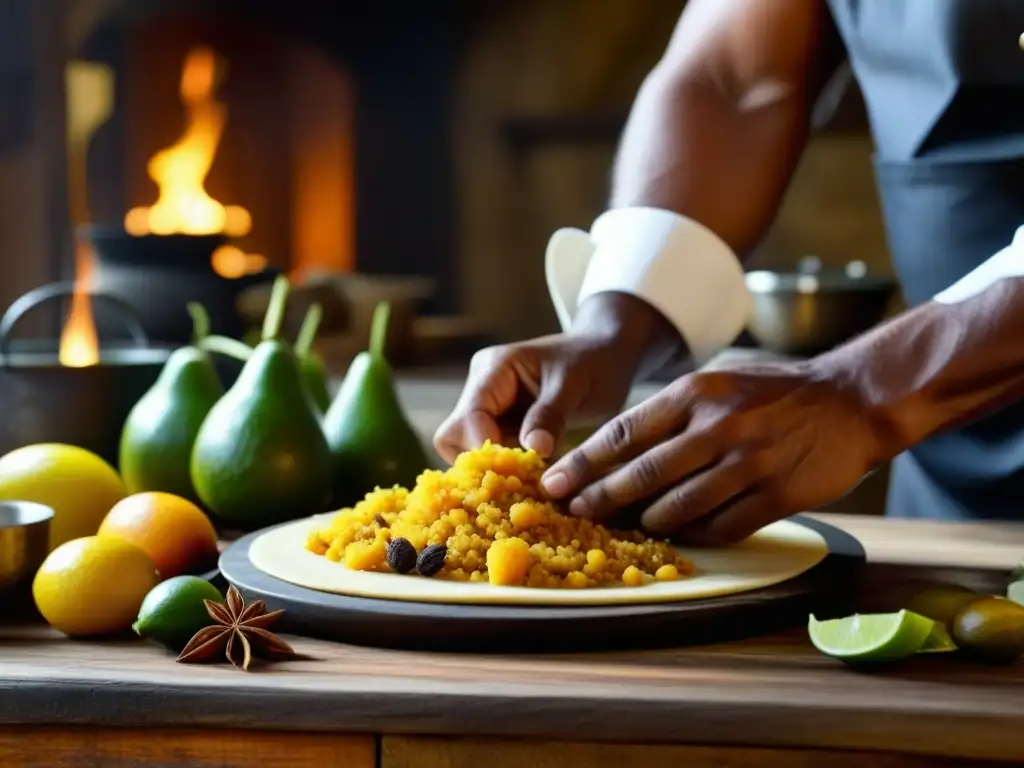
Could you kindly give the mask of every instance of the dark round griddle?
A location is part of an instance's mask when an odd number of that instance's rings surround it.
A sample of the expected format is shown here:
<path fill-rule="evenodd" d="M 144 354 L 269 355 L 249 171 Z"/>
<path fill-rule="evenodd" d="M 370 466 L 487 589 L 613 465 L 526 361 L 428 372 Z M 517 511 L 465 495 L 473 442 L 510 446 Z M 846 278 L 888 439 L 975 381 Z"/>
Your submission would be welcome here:
<path fill-rule="evenodd" d="M 681 646 L 738 639 L 805 623 L 810 612 L 823 619 L 848 612 L 858 574 L 864 562 L 864 550 L 857 540 L 837 528 L 803 515 L 791 519 L 822 534 L 831 553 L 818 565 L 798 577 L 775 586 L 736 595 L 699 600 L 647 605 L 585 607 L 446 605 L 351 597 L 312 590 L 274 578 L 257 569 L 249 559 L 249 545 L 268 529 L 249 534 L 232 545 L 220 558 L 220 574 L 249 600 L 263 599 L 269 608 L 286 610 L 274 630 L 322 639 L 362 645 L 415 650 L 474 652 L 572 652 Z"/>

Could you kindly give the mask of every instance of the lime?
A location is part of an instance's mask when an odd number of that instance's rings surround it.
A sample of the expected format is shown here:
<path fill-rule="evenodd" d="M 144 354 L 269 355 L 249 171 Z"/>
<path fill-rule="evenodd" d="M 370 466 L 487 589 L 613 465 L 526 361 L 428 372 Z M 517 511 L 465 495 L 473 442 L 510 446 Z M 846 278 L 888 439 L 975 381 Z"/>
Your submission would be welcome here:
<path fill-rule="evenodd" d="M 958 650 L 958 647 L 952 638 L 944 623 L 936 621 L 933 626 L 932 630 L 922 646 L 917 653 L 929 653 L 950 652 Z"/>
<path fill-rule="evenodd" d="M 180 651 L 197 631 L 213 623 L 204 601 L 224 602 L 224 598 L 216 587 L 209 582 L 198 577 L 185 575 L 172 578 L 161 583 L 148 593 L 142 603 L 137 619 L 131 627 L 139 636 L 156 642 L 169 648 Z"/>
<path fill-rule="evenodd" d="M 896 613 L 876 614 L 858 614 L 834 620 L 818 621 L 812 614 L 809 619 L 808 630 L 811 642 L 822 653 L 845 661 L 856 662 L 892 661 L 908 657 L 918 652 L 928 639 L 935 625 L 933 620 L 911 611 L 902 610 Z"/>
<path fill-rule="evenodd" d="M 956 584 L 938 584 L 921 590 L 915 593 L 903 607 L 908 610 L 944 624 L 947 629 L 951 629 L 953 620 L 964 606 L 981 596 L 974 591 Z"/>
<path fill-rule="evenodd" d="M 953 623 L 953 639 L 962 649 L 981 660 L 999 663 L 1011 663 L 1024 654 L 1024 607 L 1009 599 L 996 596 L 985 596 L 973 601 L 957 614 Z"/>

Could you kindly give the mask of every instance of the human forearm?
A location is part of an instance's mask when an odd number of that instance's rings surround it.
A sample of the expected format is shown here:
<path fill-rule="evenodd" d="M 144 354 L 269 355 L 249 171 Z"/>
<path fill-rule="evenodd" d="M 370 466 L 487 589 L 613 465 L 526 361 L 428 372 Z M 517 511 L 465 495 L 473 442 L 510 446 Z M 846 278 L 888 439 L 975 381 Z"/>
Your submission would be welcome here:
<path fill-rule="evenodd" d="M 718 235 L 741 257 L 750 251 L 764 235 L 775 216 L 807 137 L 806 95 L 794 88 L 767 85 L 760 99 L 732 94 L 704 79 L 685 79 L 657 70 L 645 82 L 634 105 L 619 152 L 612 186 L 611 207 L 649 206 L 673 211 L 700 222 Z"/>
<path fill-rule="evenodd" d="M 617 159 L 610 202 L 611 213 L 649 208 L 675 218 L 674 222 L 649 211 L 638 215 L 626 225 L 600 227 L 606 257 L 595 259 L 595 271 L 609 275 L 595 279 L 594 290 L 621 285 L 661 311 L 675 329 L 679 352 L 688 351 L 700 362 L 733 339 L 746 321 L 751 307 L 739 261 L 763 237 L 777 211 L 807 137 L 810 107 L 831 67 L 823 6 L 815 0 L 797 0 L 773 4 L 752 0 L 695 0 L 688 5 L 663 58 L 643 83 L 633 106 Z M 642 243 L 624 247 L 631 239 Z"/>
<path fill-rule="evenodd" d="M 811 369 L 850 388 L 866 406 L 865 416 L 874 422 L 879 439 L 878 462 L 885 461 L 937 432 L 976 419 L 1024 396 L 1024 277 L 1010 277 L 997 281 L 977 295 L 957 303 L 945 304 L 933 301 L 905 313 L 848 344 L 811 361 Z"/>
<path fill-rule="evenodd" d="M 825 4 L 817 0 L 788 0 L 771 4 L 758 0 L 690 0 L 661 60 L 645 81 L 634 104 L 620 150 L 611 197 L 612 207 L 645 205 L 666 209 L 693 218 L 716 233 L 741 257 L 763 237 L 775 215 L 808 136 L 811 107 L 843 55 Z"/>
<path fill-rule="evenodd" d="M 748 299 L 736 253 L 750 249 L 770 223 L 802 145 L 801 108 L 783 96 L 762 112 L 746 113 L 726 95 L 702 83 L 672 84 L 656 73 L 646 83 L 639 96 L 623 143 L 612 201 L 612 216 L 627 217 L 615 220 L 604 217 L 595 224 L 594 236 L 604 248 L 592 262 L 580 309 L 614 300 L 613 320 L 635 344 L 645 344 L 643 359 L 653 368 L 690 352 L 701 358 L 718 343 L 731 341 L 731 334 L 714 323 L 732 317 L 743 325 Z M 617 289 L 643 300 L 608 299 L 600 291 Z M 593 314 L 575 319 L 572 327 L 588 329 L 598 317 Z"/>
<path fill-rule="evenodd" d="M 569 243 L 581 234 L 556 233 L 548 252 L 549 280 L 556 284 L 562 325 L 568 328 L 572 308 L 599 299 L 602 292 L 619 292 L 638 298 L 668 321 L 676 353 L 688 353 L 699 365 L 734 340 L 747 321 L 752 307 L 740 260 L 764 234 L 776 212 L 807 137 L 810 106 L 834 66 L 835 49 L 828 44 L 827 8 L 818 0 L 788 0 L 771 4 L 759 0 L 690 0 L 662 59 L 645 81 L 635 101 L 618 156 L 609 210 L 595 221 L 588 238 L 592 250 L 584 279 L 551 280 L 551 275 L 576 272 L 580 248 Z"/>

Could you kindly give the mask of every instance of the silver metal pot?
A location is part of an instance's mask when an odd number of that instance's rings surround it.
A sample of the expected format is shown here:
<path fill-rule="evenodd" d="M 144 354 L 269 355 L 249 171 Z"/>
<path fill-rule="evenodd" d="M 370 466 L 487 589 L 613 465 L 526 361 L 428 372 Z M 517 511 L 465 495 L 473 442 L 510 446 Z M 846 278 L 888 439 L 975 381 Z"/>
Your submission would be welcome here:
<path fill-rule="evenodd" d="M 761 270 L 749 272 L 746 276 L 747 286 L 753 297 L 754 307 L 748 330 L 761 347 L 777 353 L 795 356 L 810 356 L 826 351 L 867 331 L 884 318 L 897 288 L 896 280 L 887 276 L 869 275 L 863 262 L 850 262 L 843 270 L 825 270 L 816 256 L 803 259 L 795 272 Z"/>
<path fill-rule="evenodd" d="M 47 506 L 27 501 L 0 501 L 0 597 L 7 598 L 14 592 L 28 586 L 49 552 L 49 532 L 54 510 Z"/>

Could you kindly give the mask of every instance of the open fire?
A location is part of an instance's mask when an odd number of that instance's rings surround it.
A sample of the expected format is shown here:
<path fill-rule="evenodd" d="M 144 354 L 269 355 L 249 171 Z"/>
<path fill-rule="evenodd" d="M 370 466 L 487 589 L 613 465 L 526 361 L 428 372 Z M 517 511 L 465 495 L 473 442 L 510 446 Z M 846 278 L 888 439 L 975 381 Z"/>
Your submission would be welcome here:
<path fill-rule="evenodd" d="M 148 175 L 158 187 L 158 198 L 152 206 L 132 208 L 124 217 L 124 230 L 134 236 L 183 234 L 190 235 L 225 234 L 234 238 L 248 234 L 252 226 L 251 213 L 242 206 L 221 204 L 206 191 L 205 183 L 219 146 L 227 119 L 227 107 L 216 99 L 216 90 L 224 74 L 224 64 L 209 47 L 195 47 L 187 54 L 182 71 L 179 94 L 186 111 L 186 126 L 181 138 L 171 146 L 156 153 L 147 164 Z M 89 295 L 94 267 L 92 251 L 87 243 L 79 243 L 76 248 L 75 287 L 67 320 L 61 334 L 59 349 L 60 364 L 70 367 L 83 367 L 98 364 L 99 346 Z M 224 245 L 212 255 L 212 269 L 223 278 L 234 278 L 266 268 L 267 258 L 258 254 L 248 254 L 234 245 Z"/>
<path fill-rule="evenodd" d="M 180 139 L 170 147 L 156 153 L 148 164 L 148 174 L 158 187 L 158 200 L 150 207 L 136 207 L 127 213 L 124 221 L 125 231 L 138 236 L 149 234 L 190 234 L 197 235 L 225 233 L 232 236 L 243 236 L 251 230 L 251 216 L 244 207 L 223 205 L 210 196 L 204 186 L 222 136 L 227 116 L 226 107 L 215 99 L 214 94 L 224 71 L 210 48 L 196 48 L 189 53 L 184 64 L 180 86 L 180 97 L 186 109 L 186 128 Z"/>
<path fill-rule="evenodd" d="M 98 337 L 92 314 L 90 297 L 87 292 L 91 284 L 93 268 L 93 260 L 90 248 L 86 243 L 79 243 L 76 247 L 75 289 L 71 299 L 68 317 L 61 335 L 59 350 L 59 361 L 61 365 L 69 367 L 85 367 L 97 364 L 99 360 L 99 346 Z"/>
<path fill-rule="evenodd" d="M 215 93 L 224 73 L 224 64 L 210 47 L 197 47 L 190 51 L 184 63 L 180 85 L 180 97 L 186 110 L 186 130 L 175 144 L 155 154 L 148 164 L 148 174 L 158 187 L 158 199 L 151 207 L 135 207 L 125 215 L 124 230 L 136 236 L 182 234 L 201 235 L 222 233 L 238 238 L 249 233 L 252 223 L 250 212 L 241 206 L 222 204 L 210 196 L 204 186 L 222 137 L 227 118 L 226 106 L 216 100 Z M 213 269 L 223 277 L 236 277 L 263 269 L 268 261 L 259 254 L 247 254 L 235 246 L 225 245 L 213 255 Z"/>

